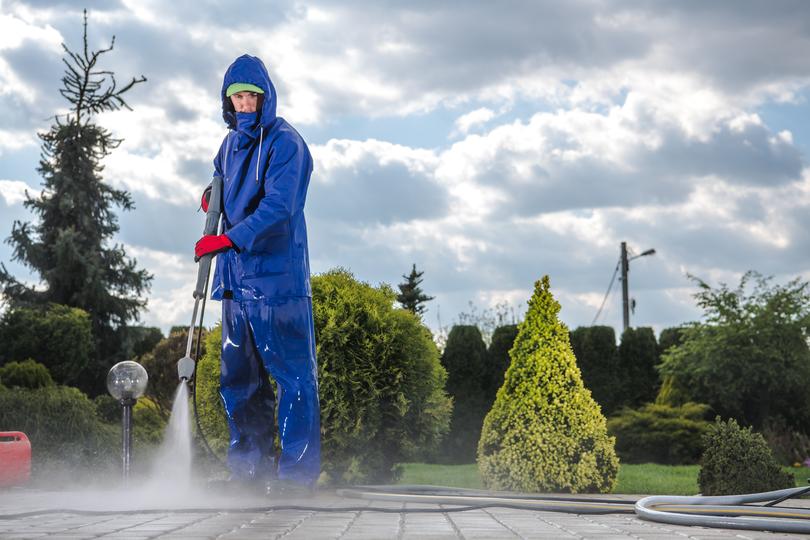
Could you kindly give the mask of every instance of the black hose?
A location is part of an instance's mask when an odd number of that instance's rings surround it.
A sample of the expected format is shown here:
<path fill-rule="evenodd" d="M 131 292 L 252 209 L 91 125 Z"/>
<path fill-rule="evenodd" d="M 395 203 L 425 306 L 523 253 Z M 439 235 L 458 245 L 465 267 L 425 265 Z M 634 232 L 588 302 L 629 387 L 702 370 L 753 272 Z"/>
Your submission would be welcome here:
<path fill-rule="evenodd" d="M 196 382 L 197 380 L 196 373 L 200 358 L 203 323 L 208 287 L 208 279 L 206 279 L 202 301 L 200 317 L 197 334 L 197 341 L 194 360 L 194 374 L 190 383 L 191 389 L 191 394 L 195 423 L 197 430 L 198 438 L 202 441 L 204 446 L 207 451 L 222 468 L 227 470 L 227 465 L 213 450 L 209 444 L 200 424 L 196 395 Z"/>

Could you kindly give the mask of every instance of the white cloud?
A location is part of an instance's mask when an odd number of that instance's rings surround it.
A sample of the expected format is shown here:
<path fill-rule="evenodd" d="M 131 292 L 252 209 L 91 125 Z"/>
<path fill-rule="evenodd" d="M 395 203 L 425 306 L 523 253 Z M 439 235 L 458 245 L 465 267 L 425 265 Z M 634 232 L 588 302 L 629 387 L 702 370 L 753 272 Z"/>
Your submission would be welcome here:
<path fill-rule="evenodd" d="M 0 179 L 0 195 L 4 198 L 6 206 L 10 206 L 21 203 L 26 200 L 26 192 L 33 196 L 39 193 L 24 182 L 16 180 L 4 180 Z"/>
<path fill-rule="evenodd" d="M 140 234 L 127 248 L 157 276 L 147 319 L 163 325 L 187 322 L 194 267 L 183 250 L 190 231 L 177 232 L 211 173 L 211 159 L 224 133 L 217 93 L 223 70 L 242 51 L 263 57 L 280 92 L 279 114 L 317 134 L 320 144 L 310 144 L 316 163 L 307 206 L 314 269 L 348 265 L 367 281 L 394 281 L 414 263 L 426 272 L 427 294 L 435 294 L 447 321 L 472 299 L 485 306 L 527 299 L 534 279 L 549 272 L 568 319 L 588 325 L 600 301 L 623 240 L 640 249 L 656 247 L 658 255 L 634 263 L 632 283 L 639 301 L 639 319 L 661 326 L 695 315 L 685 272 L 731 281 L 752 265 L 779 276 L 809 271 L 810 178 L 801 149 L 805 135 L 769 124 L 761 108 L 772 101 L 803 107 L 810 77 L 810 57 L 795 54 L 810 45 L 800 22 L 808 17 L 807 4 L 661 3 L 638 0 L 617 6 L 591 0 L 516 3 L 509 11 L 487 2 L 437 3 L 416 8 L 368 2 L 299 4 L 281 1 L 266 9 L 246 4 L 250 16 L 216 3 L 126 2 L 91 11 L 90 28 L 94 39 L 119 35 L 110 65 L 121 77 L 143 72 L 151 79 L 131 92 L 134 110 L 100 115 L 101 124 L 126 141 L 105 160 L 104 179 L 134 193 L 147 217 L 169 212 L 176 243 L 165 242 L 159 224 L 137 224 Z M 58 57 L 60 36 L 77 36 L 78 8 L 44 9 L 14 2 L 0 21 L 0 106 L 0 160 L 38 142 L 31 128 L 33 94 L 17 95 L 24 86 L 42 88 L 31 50 L 37 43 Z M 3 180 L 0 189 L 7 206 L 20 204 L 21 181 Z M 437 129 L 442 146 L 422 148 L 406 143 Z M 363 125 L 384 125 L 386 135 L 363 135 Z M 615 310 L 602 321 L 617 322 Z M 350 138 L 340 128 L 354 128 Z"/>
<path fill-rule="evenodd" d="M 461 134 L 467 134 L 472 127 L 482 124 L 484 124 L 495 117 L 495 112 L 489 108 L 481 107 L 463 115 L 457 119 L 455 123 L 456 131 Z"/>

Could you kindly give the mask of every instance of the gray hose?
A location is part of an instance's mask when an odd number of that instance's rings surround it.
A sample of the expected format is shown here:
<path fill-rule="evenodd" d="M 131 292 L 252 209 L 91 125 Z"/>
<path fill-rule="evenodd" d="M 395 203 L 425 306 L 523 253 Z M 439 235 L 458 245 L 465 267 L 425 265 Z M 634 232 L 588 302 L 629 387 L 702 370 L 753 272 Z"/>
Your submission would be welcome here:
<path fill-rule="evenodd" d="M 810 534 L 810 509 L 794 508 L 782 508 L 774 506 L 744 506 L 748 503 L 772 501 L 786 497 L 795 496 L 808 489 L 801 487 L 761 493 L 727 496 L 650 496 L 635 502 L 635 512 L 641 519 L 677 525 L 768 531 L 789 533 Z M 695 515 L 704 513 L 712 515 Z"/>

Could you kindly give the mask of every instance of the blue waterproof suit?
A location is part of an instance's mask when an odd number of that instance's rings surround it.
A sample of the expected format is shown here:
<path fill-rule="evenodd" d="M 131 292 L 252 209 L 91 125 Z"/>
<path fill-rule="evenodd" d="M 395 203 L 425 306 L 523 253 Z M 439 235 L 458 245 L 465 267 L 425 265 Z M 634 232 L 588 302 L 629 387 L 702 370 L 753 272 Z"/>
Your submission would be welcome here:
<path fill-rule="evenodd" d="M 230 432 L 228 463 L 234 478 L 259 481 L 273 475 L 274 397 L 266 376 L 268 372 L 277 383 L 279 436 L 282 447 L 277 470 L 278 478 L 312 486 L 317 479 L 320 468 L 319 408 L 307 238 L 303 206 L 312 169 L 312 157 L 302 137 L 282 118 L 276 116 L 276 92 L 260 59 L 246 55 L 237 58 L 225 74 L 222 89 L 223 117 L 229 130 L 214 161 L 215 173 L 223 178 L 223 231 L 236 247 L 218 255 L 211 298 L 222 301 L 221 395 L 227 415 Z M 235 113 L 225 90 L 233 83 L 251 83 L 264 91 L 261 109 L 255 113 Z"/>

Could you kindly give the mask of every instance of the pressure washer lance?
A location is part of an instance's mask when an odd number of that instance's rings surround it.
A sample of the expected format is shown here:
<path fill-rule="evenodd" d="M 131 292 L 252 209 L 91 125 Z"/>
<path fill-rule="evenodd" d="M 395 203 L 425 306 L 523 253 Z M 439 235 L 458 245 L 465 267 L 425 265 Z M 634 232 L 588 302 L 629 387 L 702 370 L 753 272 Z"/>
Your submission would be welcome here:
<path fill-rule="evenodd" d="M 214 254 L 207 254 L 199 258 L 197 283 L 193 295 L 195 299 L 191 322 L 189 329 L 186 352 L 185 356 L 177 362 L 177 370 L 180 381 L 190 382 L 194 375 L 196 365 L 191 353 L 194 330 L 197 321 L 197 317 L 200 300 L 203 300 L 203 307 L 200 311 L 200 324 L 201 326 L 211 264 Z M 222 177 L 215 174 L 211 183 L 211 190 L 203 235 L 213 235 L 218 234 L 221 212 L 222 188 L 223 184 Z M 198 335 L 198 342 L 200 338 L 201 331 Z"/>

